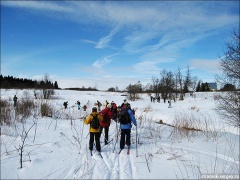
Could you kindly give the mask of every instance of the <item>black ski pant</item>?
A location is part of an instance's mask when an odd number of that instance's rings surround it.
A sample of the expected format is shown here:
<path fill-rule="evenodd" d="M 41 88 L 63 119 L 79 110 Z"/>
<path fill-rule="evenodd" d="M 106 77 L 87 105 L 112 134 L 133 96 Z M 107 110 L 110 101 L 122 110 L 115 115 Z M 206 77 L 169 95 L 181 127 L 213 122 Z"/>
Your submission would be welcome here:
<path fill-rule="evenodd" d="M 89 148 L 89 150 L 93 150 L 93 146 L 94 140 L 95 138 L 96 147 L 97 151 L 101 151 L 100 140 L 100 132 L 90 132 Z"/>
<path fill-rule="evenodd" d="M 127 146 L 130 146 L 131 144 L 130 139 L 131 133 L 131 129 L 121 129 L 121 133 L 120 144 L 120 149 L 123 149 L 125 145 L 125 142 Z"/>
<path fill-rule="evenodd" d="M 103 128 L 104 130 L 105 136 L 104 141 L 106 145 L 108 143 L 108 139 L 109 125 L 108 127 L 104 127 L 100 126 L 100 133 L 102 133 Z M 101 134 L 100 135 L 101 137 Z"/>

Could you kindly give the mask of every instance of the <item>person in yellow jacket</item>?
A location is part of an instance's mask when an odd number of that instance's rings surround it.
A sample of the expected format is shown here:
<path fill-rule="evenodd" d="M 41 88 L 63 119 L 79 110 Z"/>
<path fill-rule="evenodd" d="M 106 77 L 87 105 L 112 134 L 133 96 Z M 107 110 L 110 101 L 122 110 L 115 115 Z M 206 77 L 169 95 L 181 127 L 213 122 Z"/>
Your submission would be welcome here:
<path fill-rule="evenodd" d="M 97 108 L 95 107 L 92 108 L 92 112 L 84 121 L 84 122 L 86 125 L 90 124 L 90 128 L 89 131 L 90 135 L 89 146 L 89 150 L 91 151 L 93 150 L 93 146 L 94 140 L 95 138 L 96 147 L 97 151 L 101 152 L 100 139 L 100 134 L 101 136 L 100 130 L 100 126 L 97 128 L 93 128 L 91 125 L 91 124 L 93 120 L 94 116 L 98 116 L 97 117 L 100 122 L 99 121 L 99 125 L 102 120 L 103 122 L 103 119 L 101 115 L 97 112 Z"/>

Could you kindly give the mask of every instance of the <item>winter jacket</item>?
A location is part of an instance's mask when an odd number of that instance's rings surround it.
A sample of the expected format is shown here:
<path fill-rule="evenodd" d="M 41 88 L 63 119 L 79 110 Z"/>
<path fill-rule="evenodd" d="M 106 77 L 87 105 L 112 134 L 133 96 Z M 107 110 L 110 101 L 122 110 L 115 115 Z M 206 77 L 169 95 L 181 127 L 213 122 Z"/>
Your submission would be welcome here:
<path fill-rule="evenodd" d="M 14 95 L 13 101 L 17 101 L 18 98 L 15 96 Z"/>
<path fill-rule="evenodd" d="M 102 106 L 102 105 L 98 100 L 96 104 L 98 107 Z"/>
<path fill-rule="evenodd" d="M 107 115 L 107 118 L 105 119 L 102 119 L 104 120 L 100 122 L 100 126 L 105 127 L 109 127 L 111 122 L 112 114 L 111 109 L 107 107 L 100 112 L 100 113 L 102 116 L 104 118 L 104 114 L 107 113 L 106 117 Z M 105 121 L 107 122 L 102 122 Z"/>
<path fill-rule="evenodd" d="M 110 104 L 112 105 L 111 110 L 112 111 L 114 110 L 112 109 L 117 109 L 117 105 L 114 103 Z"/>
<path fill-rule="evenodd" d="M 131 129 L 132 128 L 132 124 L 130 123 L 132 122 L 136 127 L 137 123 L 136 120 L 132 112 L 132 110 L 128 109 L 127 111 L 131 120 L 131 121 L 131 122 L 127 124 L 120 124 L 120 129 Z"/>
<path fill-rule="evenodd" d="M 109 103 L 108 101 L 105 101 L 104 105 L 106 108 Z"/>
<path fill-rule="evenodd" d="M 92 114 L 93 115 L 99 114 L 97 115 L 99 116 L 97 116 L 100 122 L 100 124 L 103 119 L 101 115 L 97 112 L 92 112 L 84 121 L 84 122 L 86 125 L 91 123 L 91 122 L 93 118 Z M 91 126 L 90 124 L 90 128 L 89 132 L 100 132 L 100 127 L 99 129 L 95 129 L 91 127 Z"/>

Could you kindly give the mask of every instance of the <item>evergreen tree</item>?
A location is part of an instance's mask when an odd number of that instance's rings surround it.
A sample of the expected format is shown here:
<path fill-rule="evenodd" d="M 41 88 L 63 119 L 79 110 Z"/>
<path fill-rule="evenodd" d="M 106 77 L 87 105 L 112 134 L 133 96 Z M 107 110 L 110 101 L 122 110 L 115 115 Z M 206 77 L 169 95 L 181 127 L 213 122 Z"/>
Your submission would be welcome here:
<path fill-rule="evenodd" d="M 206 81 L 205 86 L 205 91 L 210 91 L 210 88 L 208 83 Z"/>
<path fill-rule="evenodd" d="M 58 89 L 58 84 L 56 80 L 54 83 L 54 89 Z"/>
<path fill-rule="evenodd" d="M 205 90 L 205 83 L 201 83 L 200 92 L 204 92 Z"/>
<path fill-rule="evenodd" d="M 200 92 L 201 86 L 200 87 L 200 82 L 199 80 L 196 90 L 196 92 Z"/>
<path fill-rule="evenodd" d="M 185 93 L 189 92 L 187 84 L 185 82 L 183 90 L 184 94 Z"/>

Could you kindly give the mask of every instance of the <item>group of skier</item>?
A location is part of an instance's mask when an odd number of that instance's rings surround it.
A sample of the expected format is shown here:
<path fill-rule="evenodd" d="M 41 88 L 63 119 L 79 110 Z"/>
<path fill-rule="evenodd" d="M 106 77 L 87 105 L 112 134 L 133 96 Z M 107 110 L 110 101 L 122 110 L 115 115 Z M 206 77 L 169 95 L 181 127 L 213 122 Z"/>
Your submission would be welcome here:
<path fill-rule="evenodd" d="M 124 101 L 121 106 L 116 107 L 118 106 L 113 101 L 109 104 L 107 100 L 106 101 L 104 105 L 106 107 L 102 110 L 100 110 L 100 103 L 98 100 L 96 104 L 99 107 L 93 107 L 91 112 L 88 117 L 85 118 L 84 123 L 88 125 L 89 124 L 90 124 L 89 135 L 90 133 L 89 145 L 89 149 L 92 154 L 93 147 L 94 141 L 95 138 L 96 149 L 99 153 L 99 155 L 101 151 L 100 138 L 104 128 L 104 142 L 106 146 L 109 142 L 110 142 L 108 137 L 109 129 L 111 122 L 113 119 L 116 123 L 120 123 L 121 136 L 120 139 L 120 149 L 119 154 L 123 148 L 124 149 L 126 143 L 128 150 L 129 151 L 131 143 L 131 134 L 132 122 L 137 127 L 137 123 L 134 115 L 135 113 L 131 108 L 130 104 L 125 100 Z M 118 138 L 118 134 L 117 132 L 117 136 Z"/>
<path fill-rule="evenodd" d="M 154 103 L 155 103 L 155 101 L 156 99 L 159 104 L 160 102 L 160 96 L 159 95 L 154 97 L 151 95 L 150 97 L 150 101 Z M 171 104 L 171 100 L 168 100 L 168 104 L 169 104 L 168 108 L 172 108 Z M 164 104 L 166 100 L 166 99 L 165 97 L 164 100 Z"/>

